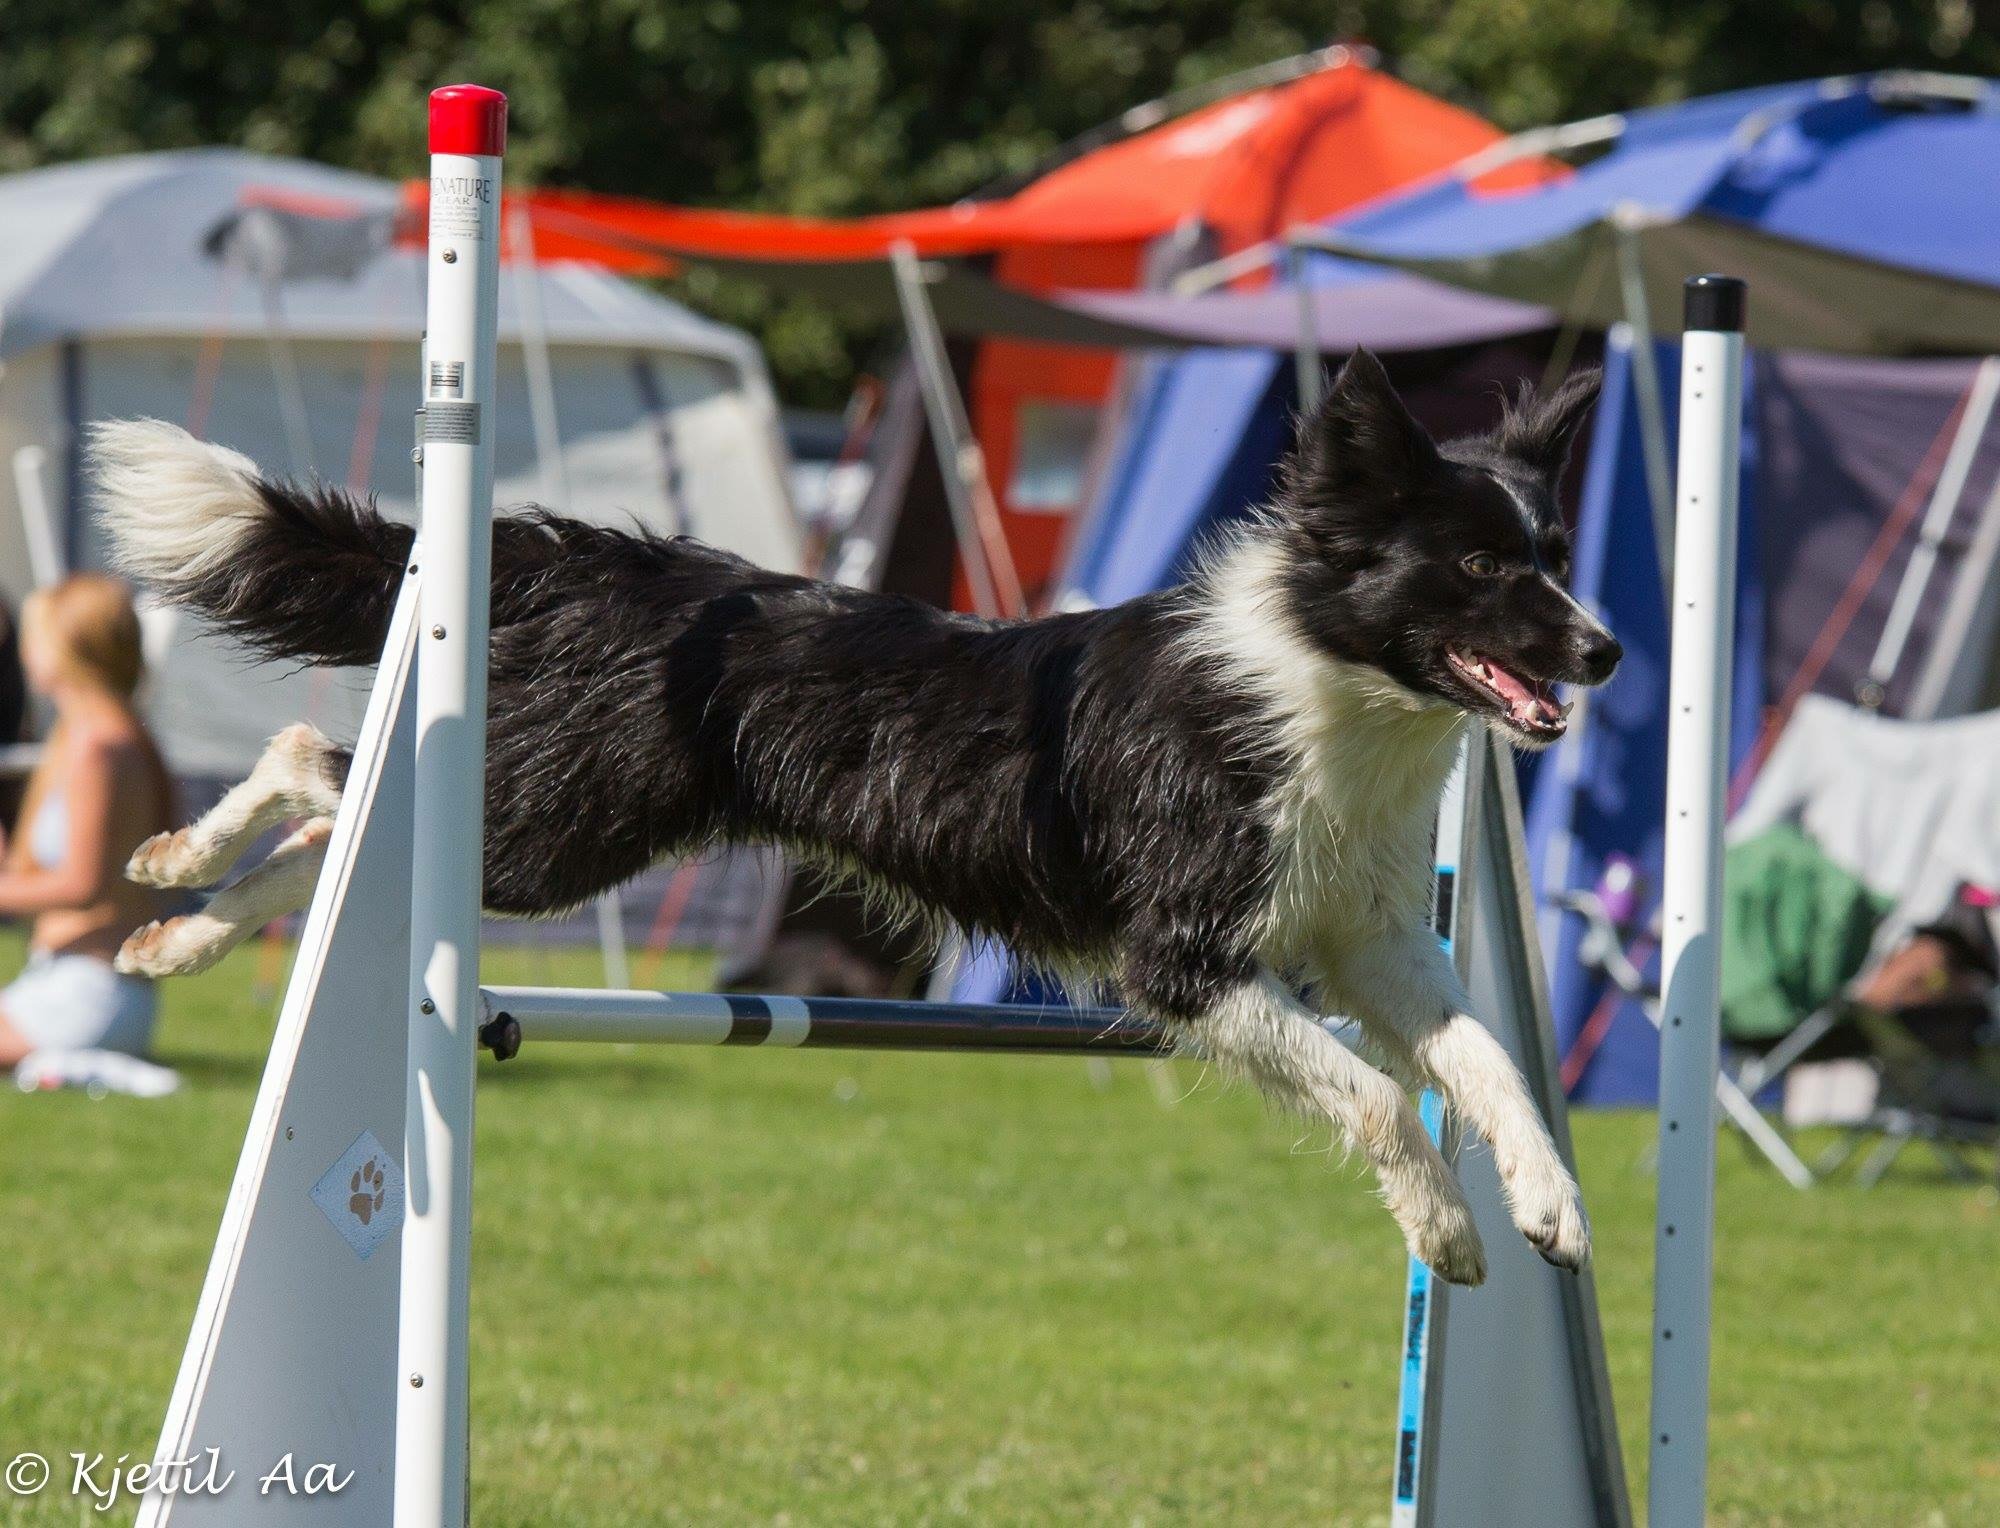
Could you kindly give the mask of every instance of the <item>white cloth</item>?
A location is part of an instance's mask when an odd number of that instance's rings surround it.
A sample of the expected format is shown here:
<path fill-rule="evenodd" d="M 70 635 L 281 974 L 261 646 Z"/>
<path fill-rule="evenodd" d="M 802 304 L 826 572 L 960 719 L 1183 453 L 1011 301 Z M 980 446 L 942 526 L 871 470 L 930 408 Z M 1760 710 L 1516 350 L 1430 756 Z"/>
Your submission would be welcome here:
<path fill-rule="evenodd" d="M 91 955 L 33 951 L 20 975 L 0 991 L 0 1005 L 13 1029 L 38 1050 L 111 1050 L 139 1057 L 150 1048 L 157 1009 L 157 995 L 151 980 L 117 973 L 109 962 Z"/>
<path fill-rule="evenodd" d="M 1896 903 L 1875 940 L 1878 955 L 1906 931 L 1941 914 L 1961 881 L 2000 887 L 2000 711 L 1922 724 L 1881 717 L 1821 696 L 1808 696 L 1801 704 L 1729 828 L 1732 841 L 1746 838 L 1784 821 L 1797 824 L 1839 865 Z"/>
<path fill-rule="evenodd" d="M 115 1093 L 148 1098 L 164 1097 L 178 1090 L 181 1080 L 178 1073 L 167 1067 L 119 1052 L 98 1049 L 40 1050 L 23 1059 L 14 1070 L 16 1086 L 23 1092 L 33 1093 L 68 1087 L 84 1089 L 95 1098 Z"/>

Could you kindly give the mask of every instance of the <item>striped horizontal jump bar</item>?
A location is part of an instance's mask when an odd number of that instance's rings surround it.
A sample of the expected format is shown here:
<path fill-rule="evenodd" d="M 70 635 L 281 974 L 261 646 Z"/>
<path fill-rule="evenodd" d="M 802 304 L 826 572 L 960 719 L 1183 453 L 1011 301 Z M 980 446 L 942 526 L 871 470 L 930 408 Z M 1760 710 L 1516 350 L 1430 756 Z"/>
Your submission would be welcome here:
<path fill-rule="evenodd" d="M 555 1040 L 697 1045 L 739 1045 L 919 1051 L 960 1051 L 1041 1054 L 1156 1055 L 1168 1048 L 1162 1031 L 1151 1023 L 1113 1008 L 1076 1009 L 837 998 L 671 993 L 622 990 L 506 986 L 482 988 L 487 1018 L 481 1039 L 504 1059 L 523 1041 Z"/>

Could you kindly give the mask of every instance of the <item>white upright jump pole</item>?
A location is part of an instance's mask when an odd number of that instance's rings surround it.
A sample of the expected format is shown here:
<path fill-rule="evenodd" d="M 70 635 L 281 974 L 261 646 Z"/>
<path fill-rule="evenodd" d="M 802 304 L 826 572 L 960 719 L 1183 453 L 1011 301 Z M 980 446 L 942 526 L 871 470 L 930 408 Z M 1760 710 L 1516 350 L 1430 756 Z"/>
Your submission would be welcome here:
<path fill-rule="evenodd" d="M 406 1201 L 400 1283 L 394 1521 L 397 1528 L 461 1528 L 467 1517 L 467 1356 L 474 1071 L 478 1009 L 485 725 L 501 174 L 506 122 L 505 95 L 477 85 L 436 89 L 429 100 L 431 164 L 417 704 L 405 1137 Z"/>
<path fill-rule="evenodd" d="M 1674 567 L 1663 908 L 1660 1121 L 1649 1493 L 1651 1528 L 1697 1528 L 1704 1522 L 1718 1061 L 1722 871 L 1734 614 L 1745 285 L 1732 277 L 1701 276 L 1686 282 Z"/>

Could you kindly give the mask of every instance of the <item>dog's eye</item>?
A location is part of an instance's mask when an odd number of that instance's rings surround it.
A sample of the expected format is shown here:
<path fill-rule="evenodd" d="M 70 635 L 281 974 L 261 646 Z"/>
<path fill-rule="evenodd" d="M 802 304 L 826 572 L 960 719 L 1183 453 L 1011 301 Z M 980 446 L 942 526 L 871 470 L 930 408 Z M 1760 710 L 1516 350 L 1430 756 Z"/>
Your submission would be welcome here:
<path fill-rule="evenodd" d="M 1499 571 L 1499 560 L 1489 552 L 1474 553 L 1463 560 L 1462 565 L 1465 571 L 1475 577 L 1483 578 L 1495 576 Z"/>

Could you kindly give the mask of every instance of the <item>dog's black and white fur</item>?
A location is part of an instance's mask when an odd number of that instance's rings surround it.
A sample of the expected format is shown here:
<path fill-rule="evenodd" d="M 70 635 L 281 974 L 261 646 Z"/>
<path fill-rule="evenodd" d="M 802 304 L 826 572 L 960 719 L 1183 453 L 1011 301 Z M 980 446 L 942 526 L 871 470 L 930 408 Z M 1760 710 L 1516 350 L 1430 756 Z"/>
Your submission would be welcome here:
<path fill-rule="evenodd" d="M 1576 1268 L 1588 1258 L 1588 1230 L 1575 1187 L 1505 1052 L 1475 1019 L 1427 921 L 1431 826 L 1467 718 L 1539 747 L 1565 726 L 1551 685 L 1600 683 L 1618 662 L 1618 644 L 1563 588 L 1567 542 L 1555 489 L 1595 378 L 1514 403 L 1491 434 L 1438 446 L 1406 411 L 1374 357 L 1357 352 L 1301 435 L 1270 510 L 1214 548 L 1187 585 L 1110 609 L 1001 624 L 761 569 L 698 543 L 585 525 L 535 510 L 495 521 L 484 895 L 491 910 L 527 916 L 573 907 L 661 859 L 725 840 L 776 844 L 863 882 L 900 911 L 1002 939 L 1028 959 L 1113 980 L 1133 1007 L 1175 1028 L 1187 1046 L 1308 1119 L 1326 1119 L 1366 1155 L 1412 1250 L 1448 1280 L 1479 1282 L 1484 1256 L 1465 1198 L 1397 1083 L 1335 1040 L 1296 993 L 1304 983 L 1324 1010 L 1352 1015 L 1403 1081 L 1432 1083 L 1490 1144 L 1518 1227 L 1555 1263 Z M 95 467 L 123 567 L 165 599 L 191 607 L 268 655 L 339 665 L 374 661 L 412 549 L 412 532 L 337 490 L 273 482 L 242 457 L 156 422 L 101 427 Z M 136 933 L 122 962 L 155 973 L 199 968 L 271 915 L 307 899 L 348 757 L 309 729 L 293 728 L 209 818 L 141 847 L 131 874 L 153 884 L 212 885 L 254 836 L 286 817 L 316 818 L 206 911 Z"/>

